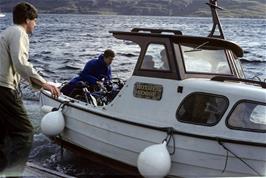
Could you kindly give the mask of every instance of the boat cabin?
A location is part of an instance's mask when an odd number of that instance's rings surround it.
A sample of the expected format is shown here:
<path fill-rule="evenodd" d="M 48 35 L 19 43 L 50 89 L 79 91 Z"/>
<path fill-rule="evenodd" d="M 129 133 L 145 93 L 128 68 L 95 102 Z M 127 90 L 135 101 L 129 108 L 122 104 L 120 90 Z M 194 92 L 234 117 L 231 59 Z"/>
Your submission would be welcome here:
<path fill-rule="evenodd" d="M 161 78 L 180 80 L 188 78 L 212 78 L 219 75 L 240 78 L 244 78 L 244 74 L 240 64 L 238 58 L 243 56 L 243 51 L 237 44 L 218 38 L 188 36 L 182 35 L 181 31 L 171 30 L 155 29 L 135 28 L 130 32 L 126 32 L 112 31 L 114 37 L 124 40 L 129 40 L 139 45 L 141 49 L 140 53 L 133 75 L 137 76 L 141 76 Z"/>
<path fill-rule="evenodd" d="M 127 113 L 144 113 L 142 117 L 146 117 L 145 110 L 149 112 L 155 110 L 158 116 L 162 113 L 161 117 L 163 122 L 166 113 L 164 109 L 168 110 L 169 115 L 172 109 L 172 115 L 176 115 L 176 119 L 180 122 L 208 126 L 214 126 L 224 117 L 231 115 L 228 108 L 232 109 L 234 119 L 226 119 L 228 127 L 239 128 L 246 130 L 265 131 L 265 124 L 253 124 L 257 122 L 251 122 L 255 117 L 256 113 L 260 113 L 260 118 L 265 108 L 265 103 L 258 96 L 264 92 L 262 88 L 266 88 L 265 83 L 261 82 L 246 80 L 238 57 L 243 57 L 243 50 L 236 44 L 222 39 L 210 37 L 183 36 L 181 31 L 174 30 L 135 28 L 130 32 L 112 31 L 114 37 L 124 40 L 129 40 L 139 45 L 141 50 L 131 80 L 127 82 L 129 88 L 133 89 L 133 96 L 130 96 L 131 92 L 127 91 L 127 95 L 122 103 L 126 103 L 126 100 L 130 100 L 131 108 L 125 109 Z M 249 86 L 259 85 L 258 90 L 250 90 L 246 85 L 236 86 L 232 86 L 227 80 L 235 82 L 253 83 Z M 248 113 L 236 124 L 232 120 L 239 120 L 239 114 L 244 112 Z M 113 104 L 117 111 L 125 105 L 120 105 L 116 100 Z M 166 108 L 161 109 L 160 104 L 168 104 Z M 140 108 L 139 105 L 143 105 L 144 109 Z M 138 100 L 137 98 L 151 100 Z M 261 118 L 259 123 L 264 122 Z M 220 81 L 220 83 L 214 82 L 210 81 Z M 231 89 L 231 93 L 226 93 Z M 172 99 L 177 95 L 177 99 Z M 120 97 L 119 101 L 125 97 Z M 161 101 L 157 103 L 151 101 Z M 250 123 L 245 123 L 247 119 Z M 136 106 L 133 104 L 136 100 Z M 249 107 L 249 113 L 246 112 Z M 144 108 L 143 102 L 146 103 Z"/>

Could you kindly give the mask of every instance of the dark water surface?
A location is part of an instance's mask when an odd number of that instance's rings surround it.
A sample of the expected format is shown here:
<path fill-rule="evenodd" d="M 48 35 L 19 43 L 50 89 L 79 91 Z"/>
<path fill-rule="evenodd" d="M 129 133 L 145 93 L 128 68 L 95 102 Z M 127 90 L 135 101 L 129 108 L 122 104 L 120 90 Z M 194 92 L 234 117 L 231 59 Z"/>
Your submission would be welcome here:
<path fill-rule="evenodd" d="M 127 79 L 131 74 L 138 56 L 139 48 L 134 44 L 115 39 L 109 31 L 112 30 L 128 31 L 134 27 L 161 28 L 165 28 L 181 30 L 185 35 L 198 35 L 207 36 L 212 26 L 211 18 L 171 17 L 114 16 L 68 15 L 41 14 L 38 20 L 38 26 L 31 37 L 30 56 L 30 60 L 34 65 L 47 80 L 61 82 L 69 80 L 77 74 L 88 60 L 96 56 L 106 48 L 111 48 L 116 51 L 117 55 L 116 60 L 112 63 L 113 76 Z M 40 133 L 40 121 L 43 115 L 39 108 L 38 99 L 38 92 L 33 91 L 27 87 L 23 87 L 24 98 L 27 109 L 35 129 L 34 143 L 30 157 L 30 161 L 43 166 L 68 174 L 80 177 L 87 176 L 92 176 L 99 177 L 111 174 L 118 174 L 115 171 L 87 160 L 70 152 L 66 152 L 63 160 L 60 159 L 60 147 L 54 144 L 46 137 Z M 243 68 L 248 79 L 257 76 L 265 80 L 266 76 L 266 19 L 221 19 L 226 39 L 227 39 L 239 44 L 245 51 L 243 63 Z M 0 32 L 11 24 L 11 15 L 7 14 L 6 18 L 0 18 Z"/>

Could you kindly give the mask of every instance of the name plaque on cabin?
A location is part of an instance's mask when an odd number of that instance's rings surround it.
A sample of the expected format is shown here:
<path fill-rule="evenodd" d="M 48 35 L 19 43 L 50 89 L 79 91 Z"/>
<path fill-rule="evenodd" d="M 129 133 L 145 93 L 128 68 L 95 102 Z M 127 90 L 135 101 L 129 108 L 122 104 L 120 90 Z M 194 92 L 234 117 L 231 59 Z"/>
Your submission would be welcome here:
<path fill-rule="evenodd" d="M 145 83 L 136 82 L 138 83 L 135 83 L 133 93 L 134 97 L 147 99 L 156 100 L 161 100 L 163 91 L 163 86 L 161 85 Z"/>

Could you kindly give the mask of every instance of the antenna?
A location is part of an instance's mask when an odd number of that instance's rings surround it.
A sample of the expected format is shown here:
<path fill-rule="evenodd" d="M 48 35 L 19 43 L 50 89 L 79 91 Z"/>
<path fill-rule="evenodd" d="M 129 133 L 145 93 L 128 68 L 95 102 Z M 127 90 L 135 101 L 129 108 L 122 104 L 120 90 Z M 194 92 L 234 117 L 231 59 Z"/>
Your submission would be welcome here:
<path fill-rule="evenodd" d="M 209 3 L 205 3 L 210 6 L 212 15 L 213 25 L 212 29 L 209 35 L 207 36 L 210 37 L 219 38 L 224 39 L 224 35 L 223 32 L 219 18 L 216 8 L 217 9 L 223 10 L 224 9 L 218 6 L 217 5 L 217 1 L 219 0 L 209 0 Z M 218 25 L 218 27 L 219 33 L 221 34 L 217 35 L 214 34 L 215 32 Z"/>

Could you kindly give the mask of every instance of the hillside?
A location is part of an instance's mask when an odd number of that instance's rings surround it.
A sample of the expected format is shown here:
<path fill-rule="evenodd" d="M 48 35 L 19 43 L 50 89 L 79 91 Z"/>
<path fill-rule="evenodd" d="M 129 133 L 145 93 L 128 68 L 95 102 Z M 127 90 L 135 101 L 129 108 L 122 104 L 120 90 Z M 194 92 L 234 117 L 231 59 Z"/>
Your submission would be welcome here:
<path fill-rule="evenodd" d="M 27 0 L 34 4 L 38 8 L 40 12 L 45 13 L 71 13 L 94 14 L 101 14 L 134 15 L 147 15 L 170 16 L 209 16 L 210 13 L 208 8 L 205 3 L 209 0 Z M 219 5 L 225 9 L 224 11 L 219 14 L 223 17 L 236 17 L 259 18 L 266 18 L 266 0 L 218 0 Z M 0 9 L 4 12 L 10 12 L 15 4 L 21 0 L 0 0 Z"/>

